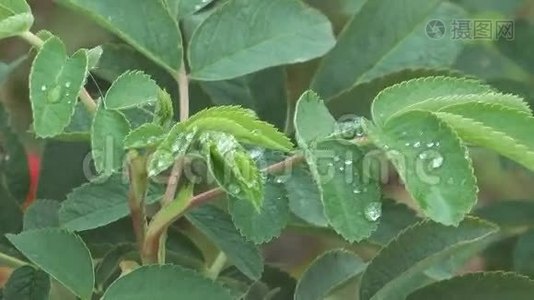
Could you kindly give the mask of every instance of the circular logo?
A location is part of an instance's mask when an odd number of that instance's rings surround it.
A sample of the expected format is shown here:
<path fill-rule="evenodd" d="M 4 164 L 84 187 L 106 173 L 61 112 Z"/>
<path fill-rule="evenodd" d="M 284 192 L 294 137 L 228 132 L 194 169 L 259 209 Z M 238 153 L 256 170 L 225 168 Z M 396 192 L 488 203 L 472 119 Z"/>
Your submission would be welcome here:
<path fill-rule="evenodd" d="M 427 23 L 425 30 L 427 36 L 432 39 L 440 39 L 444 37 L 446 31 L 444 22 L 440 20 L 436 19 L 437 20 L 432 20 Z"/>

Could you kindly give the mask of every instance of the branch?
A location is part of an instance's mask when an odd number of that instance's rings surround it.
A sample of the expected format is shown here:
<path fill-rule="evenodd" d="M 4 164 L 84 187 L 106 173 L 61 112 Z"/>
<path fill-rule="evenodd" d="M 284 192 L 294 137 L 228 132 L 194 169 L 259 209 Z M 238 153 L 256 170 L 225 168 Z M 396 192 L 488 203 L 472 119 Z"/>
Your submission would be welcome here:
<path fill-rule="evenodd" d="M 272 165 L 262 170 L 263 171 L 270 174 L 276 174 L 280 173 L 288 168 L 292 167 L 304 162 L 304 155 L 297 154 L 282 161 Z M 199 206 L 207 202 L 209 202 L 225 194 L 224 190 L 220 188 L 215 188 L 199 194 L 192 198 L 190 204 L 188 208 L 189 209 Z"/>
<path fill-rule="evenodd" d="M 136 152 L 129 152 L 129 159 L 128 167 L 129 177 L 129 182 L 128 203 L 134 231 L 139 251 L 142 251 L 147 229 L 147 224 L 145 208 L 145 197 L 148 187 L 148 177 L 145 170 L 146 159 L 142 156 L 137 156 Z"/>
<path fill-rule="evenodd" d="M 179 86 L 179 92 L 180 96 L 179 100 L 180 106 L 180 121 L 182 122 L 188 119 L 189 115 L 189 82 L 186 71 L 185 67 L 185 63 L 186 62 L 182 61 L 182 66 L 177 76 L 176 80 Z M 183 167 L 183 158 L 179 157 L 175 162 L 169 178 L 168 180 L 167 187 L 162 203 L 164 206 L 174 200 L 181 175 Z"/>
<path fill-rule="evenodd" d="M 27 263 L 14 257 L 12 257 L 6 254 L 0 252 L 0 265 L 13 268 L 17 268 L 22 266 L 27 265 Z"/>
<path fill-rule="evenodd" d="M 91 113 L 95 113 L 97 107 L 96 102 L 92 98 L 86 89 L 83 87 L 79 95 L 79 97 L 81 101 L 89 112 Z M 28 43 L 37 48 L 41 48 L 43 46 L 44 42 L 41 38 L 29 31 L 27 31 L 20 34 L 20 37 L 27 41 Z"/>

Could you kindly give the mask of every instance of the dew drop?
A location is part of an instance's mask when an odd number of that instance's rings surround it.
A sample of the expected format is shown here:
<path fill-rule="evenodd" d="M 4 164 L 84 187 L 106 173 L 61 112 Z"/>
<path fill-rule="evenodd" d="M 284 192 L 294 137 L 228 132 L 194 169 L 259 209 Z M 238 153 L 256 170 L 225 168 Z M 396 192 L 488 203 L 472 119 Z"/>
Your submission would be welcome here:
<path fill-rule="evenodd" d="M 70 88 L 71 84 L 71 82 L 66 82 L 65 85 L 66 88 Z"/>
<path fill-rule="evenodd" d="M 60 86 L 54 86 L 47 94 L 47 101 L 51 103 L 56 103 L 60 101 L 61 99 L 61 95 L 62 91 Z"/>
<path fill-rule="evenodd" d="M 419 142 L 414 143 L 413 147 L 415 148 L 419 148 L 421 146 L 421 142 L 417 141 Z"/>
<path fill-rule="evenodd" d="M 241 191 L 240 187 L 238 185 L 234 184 L 230 184 L 229 187 L 230 194 L 231 193 L 235 195 L 238 195 Z"/>
<path fill-rule="evenodd" d="M 442 166 L 444 161 L 444 159 L 441 155 L 437 155 L 439 156 L 434 157 L 431 162 L 431 167 L 435 169 L 436 169 Z"/>
<path fill-rule="evenodd" d="M 339 171 L 341 171 L 341 172 L 345 170 L 345 169 L 342 165 L 340 168 L 339 166 Z"/>
<path fill-rule="evenodd" d="M 340 160 L 339 156 L 335 156 L 334 159 L 335 162 L 339 162 Z"/>
<path fill-rule="evenodd" d="M 364 213 L 367 220 L 374 222 L 378 220 L 380 217 L 382 212 L 381 203 L 379 202 L 372 202 L 366 206 Z"/>
<path fill-rule="evenodd" d="M 426 152 L 423 152 L 419 154 L 419 158 L 422 159 L 426 159 L 428 155 Z"/>
<path fill-rule="evenodd" d="M 353 161 L 351 160 L 347 160 L 344 162 L 346 166 L 349 166 L 353 164 Z"/>
<path fill-rule="evenodd" d="M 193 8 L 196 10 L 200 10 L 202 7 L 202 5 L 197 5 Z"/>
<path fill-rule="evenodd" d="M 432 148 L 435 144 L 432 142 L 428 143 L 427 142 L 427 147 L 430 148 Z"/>
<path fill-rule="evenodd" d="M 406 141 L 405 146 L 410 147 L 411 145 L 411 143 L 407 142 Z"/>
<path fill-rule="evenodd" d="M 283 184 L 283 183 L 287 182 L 289 176 L 283 175 L 279 176 L 278 175 L 275 179 L 275 182 L 279 184 Z"/>
<path fill-rule="evenodd" d="M 355 194 L 359 194 L 362 192 L 358 189 L 354 189 L 353 192 Z"/>
<path fill-rule="evenodd" d="M 47 87 L 44 85 L 41 86 L 41 91 L 43 91 L 43 92 L 47 90 Z"/>

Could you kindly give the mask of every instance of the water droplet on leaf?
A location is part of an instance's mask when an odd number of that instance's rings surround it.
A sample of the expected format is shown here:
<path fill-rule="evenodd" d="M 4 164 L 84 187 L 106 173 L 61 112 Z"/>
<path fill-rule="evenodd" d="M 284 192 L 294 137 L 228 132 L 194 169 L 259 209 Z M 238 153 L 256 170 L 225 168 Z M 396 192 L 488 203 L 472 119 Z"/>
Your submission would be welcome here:
<path fill-rule="evenodd" d="M 438 156 L 434 157 L 431 162 L 431 167 L 435 169 L 436 169 L 442 166 L 444 161 L 444 158 L 440 155 L 438 153 Z"/>
<path fill-rule="evenodd" d="M 55 86 L 48 92 L 47 97 L 47 101 L 51 103 L 56 103 L 60 101 L 61 100 L 61 96 L 62 90 L 60 86 Z"/>
<path fill-rule="evenodd" d="M 382 212 L 381 203 L 379 202 L 372 202 L 366 206 L 365 211 L 364 211 L 366 219 L 367 219 L 374 222 L 378 220 L 380 217 Z"/>
<path fill-rule="evenodd" d="M 240 187 L 238 185 L 234 184 L 230 184 L 229 187 L 230 194 L 231 193 L 235 195 L 238 195 L 241 191 Z"/>

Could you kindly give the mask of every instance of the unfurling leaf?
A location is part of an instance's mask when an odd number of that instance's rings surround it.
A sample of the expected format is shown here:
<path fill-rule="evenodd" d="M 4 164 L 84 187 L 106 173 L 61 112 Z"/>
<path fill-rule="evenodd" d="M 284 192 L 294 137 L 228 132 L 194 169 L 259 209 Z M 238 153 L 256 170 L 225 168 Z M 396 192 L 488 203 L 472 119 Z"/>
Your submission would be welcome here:
<path fill-rule="evenodd" d="M 201 111 L 193 116 L 185 122 L 185 126 L 192 128 L 196 128 L 202 131 L 217 131 L 232 135 L 242 142 L 264 147 L 270 149 L 285 151 L 290 151 L 293 147 L 289 138 L 279 131 L 272 125 L 258 119 L 254 111 L 237 106 L 218 106 Z"/>
<path fill-rule="evenodd" d="M 263 178 L 257 166 L 250 156 L 242 147 L 235 138 L 230 135 L 215 132 L 205 133 L 200 139 L 204 149 L 210 171 L 217 182 L 227 193 L 242 200 L 248 201 L 259 211 L 262 205 L 264 194 Z"/>

